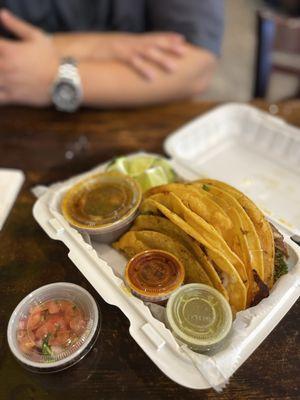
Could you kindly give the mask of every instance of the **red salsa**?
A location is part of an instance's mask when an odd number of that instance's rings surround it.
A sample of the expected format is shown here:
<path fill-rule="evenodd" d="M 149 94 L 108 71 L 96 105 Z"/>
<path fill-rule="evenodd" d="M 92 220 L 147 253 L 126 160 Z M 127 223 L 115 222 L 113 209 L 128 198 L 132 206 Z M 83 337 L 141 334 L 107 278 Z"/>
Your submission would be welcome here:
<path fill-rule="evenodd" d="M 68 349 L 78 341 L 85 331 L 87 326 L 87 322 L 83 312 L 74 302 L 68 300 L 58 299 L 44 302 L 32 307 L 25 318 L 20 319 L 17 334 L 18 343 L 21 351 L 33 359 L 40 358 L 40 356 L 56 356 Z"/>
<path fill-rule="evenodd" d="M 132 293 L 138 297 L 146 301 L 158 302 L 166 300 L 184 281 L 185 272 L 182 264 L 175 256 L 168 252 L 156 249 L 152 249 L 137 254 L 127 264 L 125 272 L 125 280 Z"/>

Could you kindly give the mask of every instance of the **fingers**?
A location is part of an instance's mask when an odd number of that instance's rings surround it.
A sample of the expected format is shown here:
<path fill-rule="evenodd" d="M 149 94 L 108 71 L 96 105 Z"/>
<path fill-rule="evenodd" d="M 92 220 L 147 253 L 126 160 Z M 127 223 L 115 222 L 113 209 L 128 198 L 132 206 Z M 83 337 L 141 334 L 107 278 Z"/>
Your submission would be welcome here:
<path fill-rule="evenodd" d="M 36 28 L 32 25 L 28 23 L 17 17 L 7 10 L 3 8 L 0 12 L 0 21 L 3 26 L 9 31 L 14 34 L 19 38 L 21 39 L 28 40 L 32 39 L 38 35 L 40 35 L 40 30 Z"/>
<path fill-rule="evenodd" d="M 177 65 L 174 59 L 169 56 L 166 52 L 154 47 L 153 47 L 151 48 L 150 48 L 146 51 L 141 54 L 141 55 L 144 59 L 153 63 L 166 72 L 173 72 L 177 69 Z"/>
<path fill-rule="evenodd" d="M 179 57 L 184 55 L 186 50 L 186 42 L 184 36 L 180 34 L 174 33 L 156 33 L 152 34 L 147 34 L 146 36 L 148 44 L 156 47 L 162 50 L 164 50 Z"/>
<path fill-rule="evenodd" d="M 170 53 L 178 57 L 183 57 L 186 52 L 186 47 L 184 42 L 173 43 L 169 43 L 161 42 L 157 44 L 157 48 L 158 48 L 165 51 Z"/>
<path fill-rule="evenodd" d="M 129 62 L 130 66 L 134 68 L 135 71 L 145 79 L 149 81 L 151 81 L 155 79 L 155 73 L 153 68 L 149 62 L 143 59 L 144 58 L 138 55 L 135 55 L 134 57 L 129 60 Z"/>
<path fill-rule="evenodd" d="M 172 52 L 154 46 L 146 47 L 141 48 L 137 48 L 133 54 L 128 58 L 128 62 L 141 76 L 150 81 L 154 80 L 156 76 L 156 67 L 163 71 L 167 73 L 171 73 L 175 72 L 178 68 L 178 63 Z"/>
<path fill-rule="evenodd" d="M 176 33 L 153 33 L 142 35 L 138 38 L 139 43 L 135 47 L 134 55 L 130 57 L 129 61 L 130 65 L 144 77 L 149 80 L 154 80 L 156 75 L 155 67 L 159 68 L 165 72 L 172 73 L 177 70 L 178 64 L 176 58 L 181 57 L 185 54 L 186 46 L 185 38 L 181 35 Z"/>

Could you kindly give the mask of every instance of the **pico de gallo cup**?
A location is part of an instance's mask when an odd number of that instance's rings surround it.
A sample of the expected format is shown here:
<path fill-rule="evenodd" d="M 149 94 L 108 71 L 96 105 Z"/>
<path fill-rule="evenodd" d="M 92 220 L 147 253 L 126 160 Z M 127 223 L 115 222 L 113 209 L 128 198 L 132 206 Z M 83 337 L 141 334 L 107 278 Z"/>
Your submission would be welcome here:
<path fill-rule="evenodd" d="M 10 349 L 17 360 L 26 368 L 34 372 L 56 372 L 68 368 L 82 359 L 91 349 L 99 334 L 101 323 L 101 317 L 97 304 L 91 295 L 83 288 L 75 284 L 64 282 L 60 282 L 43 286 L 29 294 L 21 301 L 13 312 L 8 323 L 7 338 Z"/>

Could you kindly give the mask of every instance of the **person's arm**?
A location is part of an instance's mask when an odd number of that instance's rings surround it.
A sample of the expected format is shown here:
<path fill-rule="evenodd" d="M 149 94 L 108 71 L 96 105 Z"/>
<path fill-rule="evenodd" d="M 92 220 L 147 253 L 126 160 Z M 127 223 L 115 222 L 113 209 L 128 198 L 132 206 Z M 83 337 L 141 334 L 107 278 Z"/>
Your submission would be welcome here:
<path fill-rule="evenodd" d="M 88 32 L 84 33 L 76 32 L 68 33 L 55 33 L 52 37 L 53 44 L 61 57 L 72 57 L 78 60 L 101 61 L 120 61 L 134 69 L 139 74 L 146 79 L 151 80 L 153 75 L 152 66 L 153 64 L 160 68 L 165 72 L 172 73 L 177 67 L 177 60 L 184 56 L 186 43 L 183 35 L 172 32 L 154 32 L 137 34 L 120 32 Z"/>
<path fill-rule="evenodd" d="M 192 44 L 184 46 L 186 51 L 183 58 L 176 60 L 176 70 L 168 74 L 157 68 L 158 64 L 151 65 L 154 76 L 150 83 L 142 80 L 127 66 L 114 61 L 107 63 L 96 63 L 82 62 L 80 68 L 81 73 L 84 84 L 85 96 L 84 100 L 86 104 L 105 107 L 141 105 L 173 100 L 200 94 L 204 91 L 210 82 L 216 59 L 220 52 L 224 20 L 224 0 L 218 0 L 203 1 L 197 0 L 167 0 L 163 1 L 155 0 L 145 0 L 147 25 L 147 30 L 155 32 L 167 31 L 180 33 Z M 149 62 L 145 63 L 143 59 L 137 59 L 137 70 L 149 69 Z"/>
<path fill-rule="evenodd" d="M 177 69 L 170 74 L 158 67 L 156 63 L 152 63 L 151 68 L 152 80 L 143 79 L 130 65 L 117 61 L 79 61 L 79 71 L 83 82 L 84 104 L 99 107 L 128 107 L 163 102 L 188 97 L 203 91 L 208 84 L 215 62 L 215 58 L 210 52 L 191 45 L 186 44 L 184 57 L 177 59 Z M 14 33 L 21 39 L 18 41 L 0 40 L 0 104 L 27 104 L 39 106 L 49 105 L 51 101 L 50 95 L 52 82 L 54 81 L 59 62 L 59 56 L 56 52 L 51 40 L 38 29 L 22 21 L 18 20 L 14 27 Z M 132 60 L 136 65 L 136 69 L 143 68 L 141 64 L 145 63 L 150 66 L 149 61 L 140 58 Z M 12 16 L 2 12 L 1 19 L 7 26 Z"/>
<path fill-rule="evenodd" d="M 124 62 L 131 55 L 141 54 L 146 55 L 148 51 L 154 48 L 163 52 L 168 52 L 174 55 L 182 55 L 184 45 L 185 41 L 184 36 L 175 32 L 153 32 L 143 33 L 113 32 L 60 32 L 52 34 L 52 39 L 55 46 L 61 57 L 70 56 L 79 59 L 90 59 L 97 60 L 118 59 Z"/>
<path fill-rule="evenodd" d="M 99 107 L 123 107 L 150 104 L 188 97 L 203 91 L 208 84 L 215 62 L 215 58 L 210 52 L 191 45 L 185 44 L 185 52 L 183 57 L 177 60 L 177 70 L 169 73 L 159 67 L 157 63 L 141 58 L 135 58 L 131 61 L 135 68 L 120 61 L 79 61 L 79 69 L 83 84 L 84 104 Z M 21 39 L 17 41 L 0 39 L 0 104 L 27 104 L 39 106 L 49 105 L 51 101 L 50 92 L 59 65 L 59 56 L 51 39 L 38 29 L 6 12 L 1 12 L 0 19 L 5 26 L 10 26 L 15 35 Z M 136 70 L 142 70 L 146 64 L 151 67 L 151 80 L 146 80 L 136 73 Z M 171 53 L 168 57 L 177 57 Z"/>
<path fill-rule="evenodd" d="M 186 45 L 186 50 L 185 57 L 178 61 L 177 70 L 171 74 L 167 74 L 160 69 L 154 66 L 155 78 L 151 81 L 146 81 L 139 76 L 130 68 L 126 65 L 117 61 L 98 62 L 82 61 L 79 65 L 79 70 L 83 84 L 84 98 L 84 104 L 101 108 L 128 107 L 151 104 L 191 97 L 204 91 L 209 84 L 216 62 L 216 58 L 210 52 L 191 45 Z"/>

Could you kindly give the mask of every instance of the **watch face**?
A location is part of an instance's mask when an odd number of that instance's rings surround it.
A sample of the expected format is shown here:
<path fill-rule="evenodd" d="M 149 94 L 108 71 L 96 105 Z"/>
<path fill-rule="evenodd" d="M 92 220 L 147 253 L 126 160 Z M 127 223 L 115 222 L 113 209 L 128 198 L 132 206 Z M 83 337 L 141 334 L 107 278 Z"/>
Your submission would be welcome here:
<path fill-rule="evenodd" d="M 80 99 L 79 100 L 79 95 L 78 91 L 76 87 L 72 82 L 68 81 L 62 81 L 58 82 L 54 89 L 53 97 L 53 101 L 57 108 L 64 111 L 74 111 L 78 108 Z"/>

